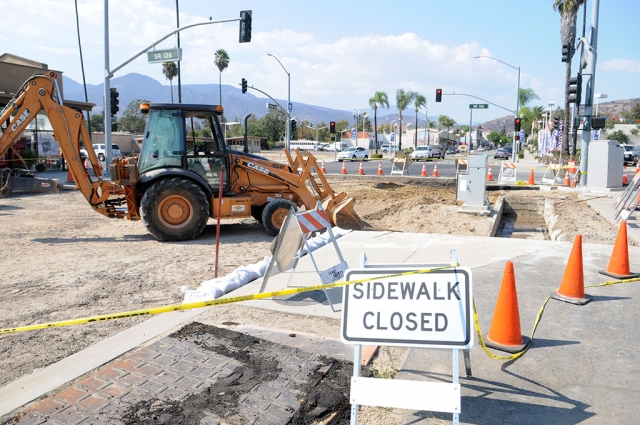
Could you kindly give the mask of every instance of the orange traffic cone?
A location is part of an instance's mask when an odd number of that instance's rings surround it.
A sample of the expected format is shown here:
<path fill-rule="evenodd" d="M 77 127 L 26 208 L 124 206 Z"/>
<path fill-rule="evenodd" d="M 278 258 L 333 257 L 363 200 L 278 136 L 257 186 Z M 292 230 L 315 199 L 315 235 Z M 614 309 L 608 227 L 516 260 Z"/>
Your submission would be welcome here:
<path fill-rule="evenodd" d="M 346 163 L 343 161 L 342 167 L 341 174 L 348 174 L 346 168 Z"/>
<path fill-rule="evenodd" d="M 624 185 L 628 185 L 628 178 L 626 166 L 623 166 L 623 171 L 622 184 Z"/>
<path fill-rule="evenodd" d="M 383 172 L 382 168 L 382 164 L 380 160 L 377 174 L 380 175 L 384 175 Z"/>
<path fill-rule="evenodd" d="M 600 271 L 600 273 L 619 279 L 625 279 L 637 277 L 638 273 L 631 273 L 630 270 L 627 241 L 627 226 L 626 221 L 622 221 L 619 230 L 609 264 L 606 270 Z"/>
<path fill-rule="evenodd" d="M 71 169 L 68 169 L 67 182 L 70 183 L 75 183 L 75 181 L 73 175 L 70 170 Z"/>
<path fill-rule="evenodd" d="M 532 168 L 530 172 L 529 180 L 528 182 L 530 185 L 534 185 L 535 183 L 534 173 L 534 169 Z"/>
<path fill-rule="evenodd" d="M 358 171 L 358 175 L 365 175 L 363 167 L 363 164 L 361 160 L 360 162 L 360 166 Z"/>
<path fill-rule="evenodd" d="M 568 170 L 565 170 L 565 173 L 563 185 L 565 187 L 570 187 L 570 174 Z"/>
<path fill-rule="evenodd" d="M 434 168 L 434 170 L 432 176 L 435 177 L 439 177 L 438 168 L 438 164 L 436 161 Z"/>
<path fill-rule="evenodd" d="M 640 161 L 638 162 L 637 162 L 635 170 L 635 173 L 636 175 L 640 173 Z"/>
<path fill-rule="evenodd" d="M 489 169 L 487 174 L 486 181 L 493 181 L 493 178 L 491 165 L 489 165 Z"/>
<path fill-rule="evenodd" d="M 324 174 L 326 174 L 325 162 L 326 161 L 322 160 L 321 168 L 321 172 Z"/>
<path fill-rule="evenodd" d="M 423 163 L 423 165 L 421 173 L 421 177 L 427 177 L 426 163 L 427 162 Z"/>
<path fill-rule="evenodd" d="M 584 276 L 583 267 L 582 244 L 582 238 L 581 234 L 577 234 L 574 243 L 564 275 L 559 288 L 556 292 L 551 295 L 552 298 L 562 301 L 579 305 L 583 305 L 591 301 L 592 298 L 584 293 Z"/>
<path fill-rule="evenodd" d="M 520 320 L 516 288 L 513 263 L 509 260 L 505 266 L 503 277 L 495 308 L 490 330 L 486 337 L 485 343 L 489 347 L 512 353 L 521 352 L 529 342 L 529 338 L 521 334 Z"/>

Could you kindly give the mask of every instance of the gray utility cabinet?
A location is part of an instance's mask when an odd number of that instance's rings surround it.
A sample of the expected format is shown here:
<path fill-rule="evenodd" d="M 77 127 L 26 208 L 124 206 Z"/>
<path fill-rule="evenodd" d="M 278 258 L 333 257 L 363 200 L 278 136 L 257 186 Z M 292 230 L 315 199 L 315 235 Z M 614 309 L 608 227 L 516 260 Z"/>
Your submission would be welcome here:
<path fill-rule="evenodd" d="M 466 173 L 459 173 L 457 176 L 457 200 L 464 201 L 467 206 L 483 207 L 485 204 L 485 191 L 488 155 L 469 155 L 468 160 Z"/>
<path fill-rule="evenodd" d="M 618 188 L 622 187 L 622 182 L 624 159 L 624 151 L 619 142 L 614 140 L 604 140 L 602 141 L 594 141 L 589 143 L 587 171 L 587 187 L 594 188 Z"/>

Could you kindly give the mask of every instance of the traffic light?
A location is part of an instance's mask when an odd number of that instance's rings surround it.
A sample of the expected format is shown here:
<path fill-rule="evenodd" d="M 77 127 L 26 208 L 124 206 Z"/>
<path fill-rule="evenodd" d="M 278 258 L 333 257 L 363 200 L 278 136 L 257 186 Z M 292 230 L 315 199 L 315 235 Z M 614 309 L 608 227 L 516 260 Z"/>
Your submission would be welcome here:
<path fill-rule="evenodd" d="M 436 102 L 441 102 L 442 94 L 442 89 L 436 89 Z"/>
<path fill-rule="evenodd" d="M 516 141 L 519 141 L 520 139 L 519 133 L 518 135 L 517 133 L 514 137 L 515 142 Z"/>
<path fill-rule="evenodd" d="M 570 59 L 571 45 L 567 43 L 562 45 L 562 62 L 569 62 Z"/>
<path fill-rule="evenodd" d="M 335 122 L 330 122 L 330 133 L 336 133 L 335 124 Z"/>
<path fill-rule="evenodd" d="M 569 78 L 569 85 L 567 94 L 569 103 L 575 103 L 579 106 L 581 102 L 582 78 L 581 74 L 579 72 L 576 77 Z"/>
<path fill-rule="evenodd" d="M 247 80 L 244 78 L 242 78 L 241 84 L 242 88 L 242 92 L 243 94 L 247 92 Z"/>
<path fill-rule="evenodd" d="M 296 132 L 297 130 L 297 125 L 296 120 L 291 120 L 291 132 Z"/>
<path fill-rule="evenodd" d="M 116 115 L 119 110 L 119 99 L 118 101 L 119 94 L 116 88 L 111 88 L 110 91 L 110 99 L 111 115 Z"/>
<path fill-rule="evenodd" d="M 240 43 L 250 42 L 251 38 L 252 10 L 242 11 L 240 13 L 239 38 Z"/>
<path fill-rule="evenodd" d="M 520 118 L 515 118 L 514 121 L 515 132 L 520 132 L 521 128 L 521 123 L 522 119 Z"/>

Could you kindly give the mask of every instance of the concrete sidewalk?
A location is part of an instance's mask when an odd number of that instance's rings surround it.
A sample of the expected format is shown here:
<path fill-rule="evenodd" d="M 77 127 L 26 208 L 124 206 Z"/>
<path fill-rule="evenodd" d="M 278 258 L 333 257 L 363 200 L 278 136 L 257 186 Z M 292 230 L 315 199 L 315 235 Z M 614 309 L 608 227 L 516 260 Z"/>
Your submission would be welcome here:
<path fill-rule="evenodd" d="M 477 342 L 470 352 L 474 378 L 462 380 L 462 422 L 496 424 L 529 423 L 632 423 L 635 416 L 634 400 L 640 399 L 640 344 L 635 336 L 640 322 L 640 283 L 586 289 L 595 301 L 582 307 L 551 300 L 548 305 L 530 351 L 517 361 L 508 363 L 488 358 Z M 450 261 L 450 249 L 457 249 L 461 265 L 472 268 L 475 300 L 483 333 L 488 332 L 505 262 L 514 261 L 523 334 L 529 333 L 539 309 L 546 297 L 557 288 L 562 278 L 571 247 L 569 243 L 458 236 L 377 232 L 354 232 L 340 239 L 340 247 L 348 263 L 357 266 L 361 252 L 366 252 L 369 263 L 446 263 Z M 40 402 L 20 423 L 39 423 L 45 416 L 65 412 L 77 420 L 112 418 L 108 414 L 116 405 L 125 408 L 128 402 L 148 394 L 157 396 L 173 386 L 180 389 L 182 398 L 198 391 L 210 381 L 199 380 L 186 388 L 179 381 L 194 378 L 202 366 L 195 361 L 177 366 L 181 358 L 193 351 L 182 352 L 160 370 L 156 360 L 141 362 L 149 347 L 135 350 L 119 358 L 117 365 L 95 370 L 87 379 L 97 379 L 93 386 L 75 386 Z M 254 300 L 246 304 L 264 309 L 306 315 L 340 318 L 341 298 L 339 293 L 331 294 L 338 312 L 332 311 L 323 293 L 318 291 L 274 300 Z M 404 379 L 426 379 L 444 381 L 451 380 L 451 350 L 412 349 L 400 375 Z M 609 279 L 597 272 L 607 266 L 611 252 L 611 246 L 585 245 L 583 249 L 585 284 L 596 284 Z M 309 258 L 301 259 L 292 286 L 305 286 L 320 283 Z M 321 269 L 336 262 L 335 253 L 330 245 L 314 253 Z M 425 412 L 396 411 L 409 423 L 430 423 Z M 168 355 L 175 345 L 160 339 L 153 347 L 153 359 Z M 267 286 L 268 291 L 284 289 L 289 279 L 288 273 L 271 277 Z M 259 281 L 247 285 L 227 296 L 256 293 L 260 285 Z M 640 269 L 640 248 L 631 247 L 629 251 L 631 266 Z M 173 381 L 161 385 L 159 376 L 170 367 L 180 367 L 179 372 L 172 370 Z M 110 382 L 100 377 L 115 368 L 115 374 Z M 197 312 L 190 312 L 184 320 L 197 320 Z M 127 376 L 134 380 L 125 385 L 119 381 Z M 17 396 L 28 390 L 14 387 Z M 75 369 L 82 371 L 82 364 L 74 364 Z M 116 392 L 104 393 L 109 387 Z M 173 392 L 163 394 L 169 399 Z M 445 419 L 449 415 L 434 415 Z"/>

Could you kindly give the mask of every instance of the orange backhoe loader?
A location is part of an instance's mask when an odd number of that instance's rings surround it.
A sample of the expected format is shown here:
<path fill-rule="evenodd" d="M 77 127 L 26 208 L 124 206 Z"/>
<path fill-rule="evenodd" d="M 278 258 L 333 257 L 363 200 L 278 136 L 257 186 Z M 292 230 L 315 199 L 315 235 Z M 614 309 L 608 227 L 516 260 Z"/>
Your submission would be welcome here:
<path fill-rule="evenodd" d="M 93 209 L 108 217 L 143 221 L 151 234 L 161 241 L 179 241 L 193 239 L 203 231 L 210 217 L 233 218 L 255 217 L 271 235 L 277 234 L 290 207 L 312 209 L 321 201 L 335 225 L 350 229 L 362 229 L 362 222 L 353 209 L 354 199 L 343 193 L 335 194 L 310 153 L 305 161 L 297 149 L 293 157 L 285 150 L 288 163 L 281 163 L 247 153 L 229 149 L 225 142 L 218 117 L 222 114 L 222 106 L 185 104 L 142 104 L 141 111 L 147 114 L 147 123 L 139 156 L 114 159 L 110 165 L 111 181 L 103 179 L 98 158 L 94 150 L 81 113 L 63 105 L 55 88 L 55 71 L 44 75 L 33 75 L 22 87 L 13 99 L 0 113 L 0 156 L 6 152 L 41 109 L 46 112 L 60 147 L 78 187 Z M 211 130 L 211 138 L 196 138 L 187 134 L 194 127 L 195 120 Z M 97 180 L 92 180 L 79 154 L 82 141 Z M 223 193 L 220 211 L 218 211 L 218 196 L 221 180 Z"/>

